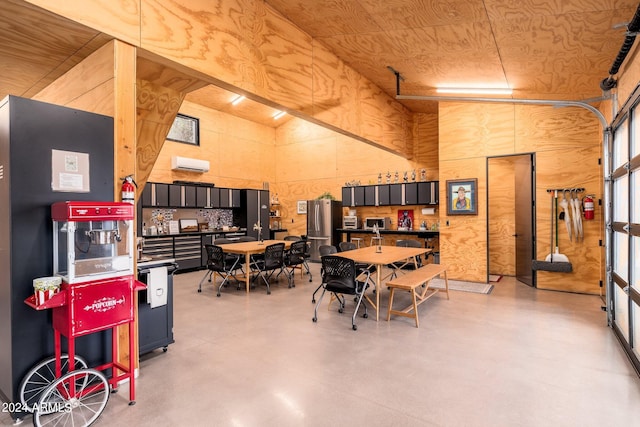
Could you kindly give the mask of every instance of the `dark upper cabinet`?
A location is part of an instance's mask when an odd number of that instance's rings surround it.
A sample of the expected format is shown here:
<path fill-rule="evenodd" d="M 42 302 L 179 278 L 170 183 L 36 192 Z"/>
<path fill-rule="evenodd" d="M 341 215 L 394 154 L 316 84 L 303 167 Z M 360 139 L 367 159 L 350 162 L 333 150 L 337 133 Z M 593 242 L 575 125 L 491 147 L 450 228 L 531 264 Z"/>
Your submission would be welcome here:
<path fill-rule="evenodd" d="M 390 205 L 390 185 L 379 185 L 377 186 L 378 194 L 378 205 L 381 206 L 386 206 Z"/>
<path fill-rule="evenodd" d="M 220 208 L 220 188 L 218 188 L 214 187 L 210 189 L 210 206 L 213 208 Z"/>
<path fill-rule="evenodd" d="M 390 195 L 389 204 L 392 205 L 403 205 L 403 197 L 402 192 L 403 184 L 390 184 L 389 187 Z"/>
<path fill-rule="evenodd" d="M 197 207 L 197 189 L 198 187 L 190 185 L 185 185 L 184 187 L 183 185 L 184 195 L 184 207 Z"/>
<path fill-rule="evenodd" d="M 221 188 L 220 191 L 220 203 L 219 207 L 224 208 L 230 208 L 231 206 L 229 189 L 225 188 Z"/>
<path fill-rule="evenodd" d="M 207 196 L 209 192 L 209 187 L 201 186 L 197 186 L 196 189 L 196 206 L 201 208 L 208 207 L 208 198 Z"/>
<path fill-rule="evenodd" d="M 230 207 L 234 208 L 238 208 L 241 207 L 241 190 L 239 189 L 231 189 L 231 192 Z"/>
<path fill-rule="evenodd" d="M 353 206 L 353 202 L 352 191 L 353 187 L 342 187 L 342 205 L 346 207 L 351 207 Z"/>
<path fill-rule="evenodd" d="M 144 187 L 144 189 L 141 195 L 141 206 L 144 207 L 152 207 L 152 193 L 155 189 L 154 185 L 151 183 L 146 183 Z"/>
<path fill-rule="evenodd" d="M 169 207 L 169 184 L 154 183 L 155 189 L 155 201 L 156 199 L 155 206 L 158 207 Z"/>
<path fill-rule="evenodd" d="M 365 206 L 365 187 L 359 186 L 355 186 L 357 187 L 353 187 L 354 191 L 354 198 L 353 205 L 356 206 Z"/>
<path fill-rule="evenodd" d="M 439 181 L 432 181 L 428 182 L 418 182 L 418 204 L 434 205 L 439 203 Z"/>
<path fill-rule="evenodd" d="M 182 186 L 177 184 L 169 184 L 169 207 L 182 207 L 182 199 L 181 194 L 182 190 Z"/>
<path fill-rule="evenodd" d="M 414 205 L 418 204 L 418 182 L 408 183 L 404 184 L 404 205 Z"/>
<path fill-rule="evenodd" d="M 376 186 L 370 185 L 372 186 L 365 186 L 364 189 L 364 205 L 367 206 L 376 206 L 376 196 L 375 198 L 376 190 Z"/>

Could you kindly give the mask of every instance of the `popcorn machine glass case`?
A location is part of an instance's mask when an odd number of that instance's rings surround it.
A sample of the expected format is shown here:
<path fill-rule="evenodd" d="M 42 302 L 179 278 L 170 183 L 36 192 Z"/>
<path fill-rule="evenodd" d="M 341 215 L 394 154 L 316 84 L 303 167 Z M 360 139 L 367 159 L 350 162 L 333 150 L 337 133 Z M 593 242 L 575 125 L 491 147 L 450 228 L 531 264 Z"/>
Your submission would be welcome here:
<path fill-rule="evenodd" d="M 133 275 L 134 253 L 134 237 L 133 232 L 134 206 L 128 203 L 114 202 L 67 202 L 55 203 L 52 207 L 54 254 L 54 275 L 62 277 L 65 282 L 70 284 Z"/>

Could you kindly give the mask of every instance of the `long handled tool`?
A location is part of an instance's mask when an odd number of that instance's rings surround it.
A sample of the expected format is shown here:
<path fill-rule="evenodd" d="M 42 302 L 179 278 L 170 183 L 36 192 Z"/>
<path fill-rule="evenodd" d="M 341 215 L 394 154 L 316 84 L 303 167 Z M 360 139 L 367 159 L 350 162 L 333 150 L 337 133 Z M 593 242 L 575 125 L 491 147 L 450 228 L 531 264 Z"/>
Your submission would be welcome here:
<path fill-rule="evenodd" d="M 551 194 L 552 199 L 551 200 L 551 247 L 550 252 L 547 256 L 544 261 L 536 260 L 532 260 L 532 269 L 534 270 L 558 272 L 572 272 L 572 265 L 564 254 L 559 253 L 558 240 L 557 200 L 557 191 L 553 191 Z M 554 252 L 554 225 L 555 227 L 555 235 L 556 241 Z"/>

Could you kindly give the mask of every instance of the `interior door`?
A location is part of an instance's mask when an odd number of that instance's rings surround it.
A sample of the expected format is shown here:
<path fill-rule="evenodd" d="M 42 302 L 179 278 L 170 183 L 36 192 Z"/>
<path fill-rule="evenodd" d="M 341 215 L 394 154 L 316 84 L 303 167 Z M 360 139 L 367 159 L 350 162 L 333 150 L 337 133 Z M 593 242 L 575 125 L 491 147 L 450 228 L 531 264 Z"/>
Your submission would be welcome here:
<path fill-rule="evenodd" d="M 534 210 L 533 189 L 534 187 L 533 168 L 534 158 L 532 154 L 516 156 L 514 159 L 515 185 L 516 190 L 514 195 L 515 219 L 516 273 L 517 280 L 530 286 L 535 286 L 534 277 L 532 267 L 532 261 L 535 253 L 534 248 L 535 243 L 533 238 Z"/>

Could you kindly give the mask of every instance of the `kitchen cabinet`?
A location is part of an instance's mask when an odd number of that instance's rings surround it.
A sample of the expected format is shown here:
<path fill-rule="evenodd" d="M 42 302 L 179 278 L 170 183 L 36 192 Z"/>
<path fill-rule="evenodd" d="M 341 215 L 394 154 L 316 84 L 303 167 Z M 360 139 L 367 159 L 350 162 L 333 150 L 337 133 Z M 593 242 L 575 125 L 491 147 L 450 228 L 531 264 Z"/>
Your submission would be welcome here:
<path fill-rule="evenodd" d="M 141 195 L 141 199 L 142 207 L 150 207 L 154 206 L 152 204 L 153 200 L 152 193 L 153 192 L 155 191 L 155 187 L 153 183 L 147 183 L 145 184 L 144 189 Z"/>
<path fill-rule="evenodd" d="M 390 184 L 389 186 L 390 196 L 390 200 L 389 204 L 392 205 L 403 205 L 404 200 L 403 197 L 403 184 Z"/>
<path fill-rule="evenodd" d="M 168 207 L 181 207 L 183 203 L 182 202 L 182 186 L 177 184 L 169 184 L 168 187 L 169 198 L 169 202 Z"/>
<path fill-rule="evenodd" d="M 365 206 L 365 187 L 361 186 L 356 186 L 358 187 L 353 187 L 353 192 L 354 196 L 353 205 L 357 207 L 358 206 Z"/>
<path fill-rule="evenodd" d="M 387 185 L 379 185 L 377 186 L 378 196 L 378 205 L 381 206 L 386 206 L 390 205 L 390 185 L 386 184 Z"/>
<path fill-rule="evenodd" d="M 396 205 L 400 206 L 411 205 L 437 205 L 439 202 L 439 185 L 438 181 L 428 181 L 426 182 L 415 182 L 347 187 L 342 187 L 342 205 L 350 207 L 369 206 L 391 206 Z"/>
<path fill-rule="evenodd" d="M 431 181 L 427 182 L 418 182 L 418 204 L 435 205 L 439 203 L 439 181 Z"/>
<path fill-rule="evenodd" d="M 169 184 L 157 183 L 154 184 L 155 190 L 155 203 L 151 206 L 158 207 L 169 207 Z"/>
<path fill-rule="evenodd" d="M 220 191 L 220 208 L 241 208 L 241 190 L 237 189 L 221 188 Z"/>
<path fill-rule="evenodd" d="M 342 187 L 342 205 L 345 207 L 352 207 L 354 206 L 353 187 Z"/>
<path fill-rule="evenodd" d="M 418 182 L 413 182 L 411 183 L 404 183 L 404 196 L 403 205 L 414 205 L 418 204 Z"/>
<path fill-rule="evenodd" d="M 254 190 L 248 189 L 242 191 L 242 208 L 240 214 L 240 226 L 247 229 L 247 235 L 259 239 L 269 239 L 269 204 L 270 202 L 269 191 L 265 190 Z M 262 233 L 260 236 L 257 230 L 253 230 L 253 225 L 260 222 L 262 229 Z"/>
<path fill-rule="evenodd" d="M 182 185 L 182 190 L 184 193 L 184 203 L 179 206 L 186 207 L 198 207 L 197 200 L 197 187 L 192 185 Z"/>
<path fill-rule="evenodd" d="M 376 193 L 377 187 L 372 185 L 371 186 L 367 186 L 363 187 L 364 189 L 364 205 L 367 206 L 376 206 Z"/>
<path fill-rule="evenodd" d="M 202 266 L 201 245 L 201 235 L 194 235 L 190 236 L 177 236 L 173 237 L 174 243 L 174 257 L 180 270 L 199 268 Z"/>
<path fill-rule="evenodd" d="M 199 208 L 204 208 L 209 206 L 209 196 L 208 198 L 210 188 L 206 186 L 196 186 L 196 199 L 195 206 Z"/>

